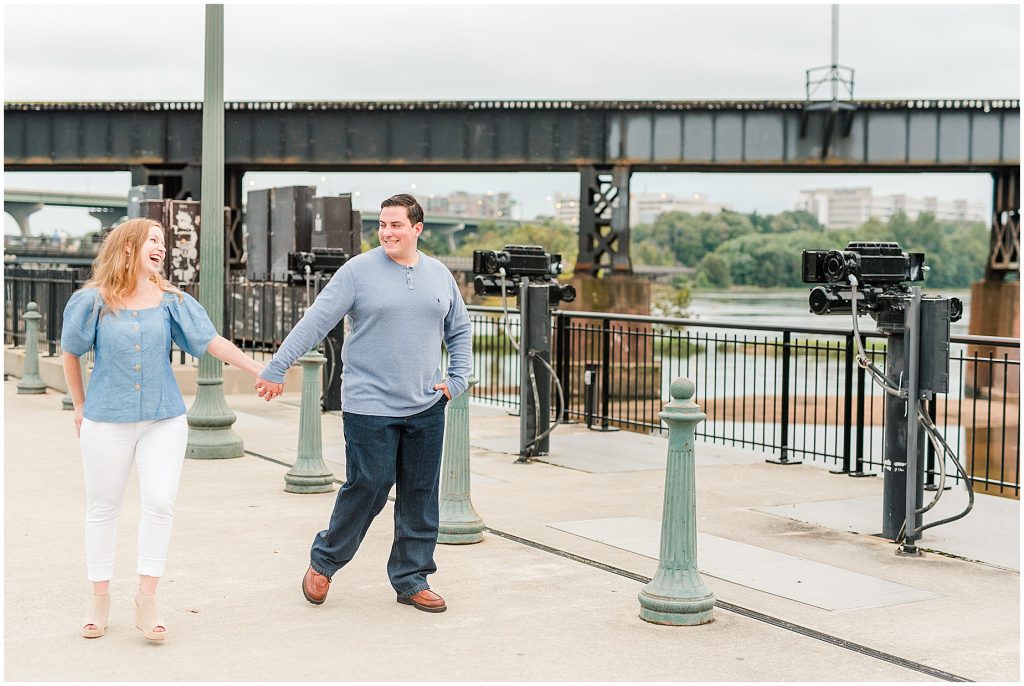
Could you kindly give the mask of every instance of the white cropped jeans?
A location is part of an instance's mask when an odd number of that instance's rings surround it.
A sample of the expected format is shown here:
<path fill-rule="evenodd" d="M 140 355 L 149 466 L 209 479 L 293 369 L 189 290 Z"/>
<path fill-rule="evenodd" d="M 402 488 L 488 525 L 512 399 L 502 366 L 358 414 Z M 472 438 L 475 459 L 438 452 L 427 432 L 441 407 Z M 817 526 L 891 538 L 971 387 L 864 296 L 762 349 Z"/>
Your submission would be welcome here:
<path fill-rule="evenodd" d="M 132 423 L 112 423 L 83 420 L 80 432 L 80 443 L 85 476 L 86 498 L 85 536 L 88 578 L 93 582 L 110 580 L 113 576 L 118 519 L 133 460 L 137 468 L 141 499 L 141 518 L 138 529 L 138 574 L 157 577 L 164 575 L 172 526 L 174 504 L 179 484 L 188 436 L 188 428 L 185 414 L 173 418 Z"/>

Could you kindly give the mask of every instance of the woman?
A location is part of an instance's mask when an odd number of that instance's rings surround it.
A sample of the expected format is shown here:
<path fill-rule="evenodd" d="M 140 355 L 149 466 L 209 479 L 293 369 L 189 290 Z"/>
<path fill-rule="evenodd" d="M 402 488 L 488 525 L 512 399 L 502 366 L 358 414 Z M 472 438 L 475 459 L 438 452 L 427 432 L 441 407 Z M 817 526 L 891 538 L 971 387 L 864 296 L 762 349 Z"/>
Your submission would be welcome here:
<path fill-rule="evenodd" d="M 199 302 L 175 288 L 162 276 L 166 251 L 163 226 L 149 219 L 131 219 L 116 227 L 106 238 L 93 265 L 93 277 L 69 301 L 65 309 L 61 339 L 64 370 L 74 404 L 76 432 L 80 439 L 87 500 L 85 531 L 88 578 L 93 583 L 93 596 L 81 633 L 89 639 L 104 635 L 110 603 L 109 586 L 113 573 L 117 520 L 132 462 L 137 466 L 143 512 L 138 532 L 139 589 L 135 599 L 135 624 L 148 640 L 164 640 L 168 634 L 154 597 L 159 579 L 165 570 L 175 500 L 188 438 L 185 407 L 169 362 L 172 341 L 191 356 L 200 357 L 206 352 L 257 377 L 263 367 L 217 333 Z M 79 358 L 95 347 L 95 366 L 85 395 Z"/>

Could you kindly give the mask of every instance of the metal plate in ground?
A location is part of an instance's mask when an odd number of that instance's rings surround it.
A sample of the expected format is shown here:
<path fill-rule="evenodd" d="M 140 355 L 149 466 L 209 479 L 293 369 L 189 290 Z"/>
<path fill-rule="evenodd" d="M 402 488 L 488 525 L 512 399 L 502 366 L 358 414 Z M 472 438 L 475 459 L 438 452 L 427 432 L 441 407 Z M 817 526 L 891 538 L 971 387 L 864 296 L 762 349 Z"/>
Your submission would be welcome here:
<path fill-rule="evenodd" d="M 1020 571 L 1020 501 L 981 494 L 976 494 L 974 506 L 965 518 L 924 531 L 919 543 L 921 547 L 963 557 L 1016 571 Z M 753 508 L 757 511 L 838 530 L 862 533 L 875 533 L 880 529 L 882 514 L 882 495 L 872 495 L 858 498 Z M 964 510 L 967 504 L 967 495 L 961 484 L 945 492 L 937 504 L 924 517 L 925 523 L 950 517 Z M 934 492 L 924 492 L 927 501 L 934 497 Z"/>
<path fill-rule="evenodd" d="M 938 594 L 773 551 L 706 534 L 697 533 L 697 559 L 700 573 L 831 611 L 838 611 L 894 605 L 938 598 Z M 553 528 L 655 559 L 659 556 L 661 525 L 658 521 L 642 518 L 611 518 L 547 524 Z"/>

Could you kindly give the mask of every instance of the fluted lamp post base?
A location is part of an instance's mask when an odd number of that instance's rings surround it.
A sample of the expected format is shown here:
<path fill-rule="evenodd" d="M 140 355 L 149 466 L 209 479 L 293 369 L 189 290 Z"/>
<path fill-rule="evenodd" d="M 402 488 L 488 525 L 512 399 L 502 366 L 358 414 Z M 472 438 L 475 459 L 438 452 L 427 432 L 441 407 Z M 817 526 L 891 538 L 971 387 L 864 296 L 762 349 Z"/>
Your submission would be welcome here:
<path fill-rule="evenodd" d="M 470 391 L 478 382 L 475 376 L 470 376 L 467 390 L 448 404 L 442 461 L 439 513 L 438 543 L 455 545 L 479 543 L 483 540 L 484 522 L 472 505 L 470 489 L 469 402 Z"/>
<path fill-rule="evenodd" d="M 473 508 L 469 500 L 455 502 L 449 501 L 442 501 L 440 511 L 440 521 L 438 537 L 438 543 L 449 544 L 471 544 L 481 542 L 483 538 L 484 522 Z"/>
<path fill-rule="evenodd" d="M 713 621 L 714 595 L 701 578 L 697 566 L 697 547 L 694 448 L 695 425 L 707 417 L 694 401 L 695 385 L 690 379 L 675 378 L 670 387 L 671 400 L 658 415 L 669 426 L 669 437 L 659 562 L 656 574 L 639 594 L 640 618 L 651 623 L 676 626 L 700 625 Z"/>
<path fill-rule="evenodd" d="M 214 378 L 201 378 L 197 380 L 198 390 L 196 398 L 187 415 L 189 433 L 186 457 L 192 459 L 229 459 L 242 457 L 244 453 L 244 441 L 230 428 L 236 420 L 236 416 L 227 405 L 222 392 L 223 381 L 219 374 Z M 205 360 L 200 361 L 201 372 Z"/>
<path fill-rule="evenodd" d="M 25 355 L 21 379 L 16 385 L 16 394 L 45 394 L 47 387 L 39 373 L 39 360 L 38 343 L 39 321 L 42 317 L 38 312 L 38 305 L 34 302 L 29 302 L 26 307 L 26 311 L 23 317 L 25 325 Z"/>
<path fill-rule="evenodd" d="M 713 610 L 716 600 L 712 592 L 703 582 L 695 571 L 686 570 L 682 574 L 659 573 L 640 593 L 638 597 L 641 606 L 640 619 L 657 624 L 679 626 L 699 625 L 713 621 Z"/>
<path fill-rule="evenodd" d="M 325 357 L 314 349 L 297 359 L 303 369 L 303 382 L 300 406 L 300 428 L 296 461 L 285 477 L 285 492 L 304 494 L 332 492 L 335 476 L 327 468 L 322 456 L 322 431 L 320 399 L 321 395 L 321 368 L 326 361 Z"/>

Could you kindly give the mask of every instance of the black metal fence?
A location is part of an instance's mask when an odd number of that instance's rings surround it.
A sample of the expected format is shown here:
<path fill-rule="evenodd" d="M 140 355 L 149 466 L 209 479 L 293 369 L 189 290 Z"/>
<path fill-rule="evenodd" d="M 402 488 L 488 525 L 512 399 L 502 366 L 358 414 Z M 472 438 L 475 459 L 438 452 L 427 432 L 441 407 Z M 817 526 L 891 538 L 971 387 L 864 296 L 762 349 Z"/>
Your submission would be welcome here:
<path fill-rule="evenodd" d="M 224 309 L 224 335 L 245 350 L 259 356 L 270 356 L 304 312 L 307 306 L 327 283 L 327 279 L 315 274 L 308 282 L 299 284 L 265 280 L 249 280 L 239 274 L 232 274 L 226 283 Z M 27 303 L 35 301 L 43 318 L 39 321 L 39 343 L 41 352 L 52 356 L 60 353 L 60 335 L 63 319 L 63 310 L 70 296 L 88 280 L 90 270 L 86 268 L 35 268 L 6 264 L 4 274 L 5 303 L 4 312 L 4 341 L 6 345 L 24 346 L 24 316 Z M 198 298 L 198 285 L 183 287 L 183 291 Z M 183 362 L 187 359 L 186 353 L 178 351 Z"/>
<path fill-rule="evenodd" d="M 63 321 L 63 310 L 71 295 L 83 285 L 89 276 L 90 270 L 71 268 L 42 269 L 5 265 L 4 276 L 4 344 L 25 346 L 25 324 L 23 317 L 28 302 L 36 302 L 40 316 L 39 337 L 40 351 L 52 356 L 59 353 L 59 339 Z"/>
<path fill-rule="evenodd" d="M 657 415 L 667 401 L 670 380 L 683 375 L 697 382 L 697 401 L 708 417 L 696 431 L 705 440 L 765 451 L 781 462 L 820 461 L 850 475 L 877 473 L 881 470 L 884 395 L 854 362 L 853 332 L 823 328 L 781 328 L 732 323 L 576 312 L 554 313 L 553 363 L 567 397 L 561 420 L 585 422 L 595 430 L 615 428 L 646 432 L 665 430 Z M 1020 340 L 956 335 L 951 339 L 950 392 L 933 398 L 927 406 L 948 443 L 959 454 L 978 491 L 1019 496 L 1019 454 Z M 255 356 L 270 356 L 327 281 L 318 279 L 306 284 L 248 280 L 232 274 L 225 290 L 224 335 Z M 9 265 L 5 267 L 5 344 L 24 345 L 24 305 L 36 301 L 40 312 L 40 349 L 50 355 L 58 354 L 63 307 L 70 295 L 88 278 L 86 269 L 34 269 Z M 513 408 L 519 405 L 520 358 L 508 336 L 519 339 L 521 325 L 515 312 L 505 319 L 500 308 L 470 307 L 474 333 L 474 369 L 479 382 L 472 392 L 476 399 Z M 885 365 L 885 337 L 865 333 L 865 347 L 877 365 Z M 943 464 L 928 445 L 927 480 L 933 485 Z M 946 463 L 947 479 L 958 479 L 955 468 Z"/>
<path fill-rule="evenodd" d="M 584 422 L 596 431 L 616 428 L 646 432 L 667 430 L 657 415 L 669 398 L 670 380 L 681 375 L 696 381 L 698 402 L 708 418 L 697 427 L 697 436 L 708 441 L 751 448 L 772 454 L 777 462 L 820 461 L 834 467 L 833 471 L 857 476 L 881 472 L 884 424 L 884 392 L 871 383 L 864 369 L 855 364 L 853 331 L 822 328 L 779 328 L 736 323 L 558 311 L 553 316 L 553 362 L 567 399 L 561 420 Z M 959 455 L 980 492 L 1019 496 L 1019 436 L 1020 342 L 1016 339 L 975 336 L 951 337 L 950 390 L 926 403 L 945 439 Z M 505 323 L 500 308 L 470 307 L 474 328 L 474 367 L 480 383 L 473 391 L 476 398 L 509 406 L 518 406 L 520 358 L 508 341 L 506 326 L 518 339 L 520 322 L 513 312 Z M 930 443 L 927 447 L 927 484 L 933 488 L 943 466 L 950 481 L 960 479 L 952 463 L 941 464 Z M 866 353 L 881 367 L 886 363 L 886 338 L 879 333 L 864 334 Z"/>

